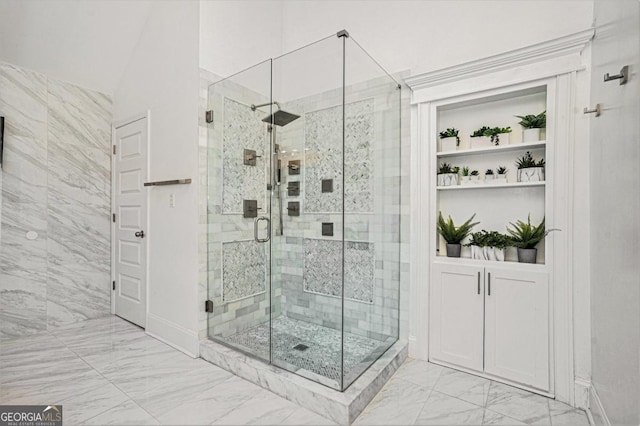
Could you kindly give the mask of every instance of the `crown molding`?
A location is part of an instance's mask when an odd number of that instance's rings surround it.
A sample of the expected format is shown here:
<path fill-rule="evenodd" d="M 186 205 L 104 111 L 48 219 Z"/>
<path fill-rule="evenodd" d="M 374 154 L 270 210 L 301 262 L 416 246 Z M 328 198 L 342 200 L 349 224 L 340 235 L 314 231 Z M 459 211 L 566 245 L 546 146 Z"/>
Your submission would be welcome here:
<path fill-rule="evenodd" d="M 461 79 L 474 77 L 485 74 L 555 58 L 582 52 L 595 35 L 595 28 L 590 29 L 503 53 L 441 69 L 420 74 L 406 78 L 405 82 L 413 91 Z"/>

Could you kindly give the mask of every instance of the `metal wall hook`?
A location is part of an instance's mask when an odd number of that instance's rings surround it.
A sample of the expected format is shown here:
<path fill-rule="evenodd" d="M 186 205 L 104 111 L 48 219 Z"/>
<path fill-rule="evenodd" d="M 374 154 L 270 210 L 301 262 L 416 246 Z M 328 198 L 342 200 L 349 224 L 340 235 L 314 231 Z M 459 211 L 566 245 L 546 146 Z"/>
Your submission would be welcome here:
<path fill-rule="evenodd" d="M 586 106 L 583 111 L 584 114 L 588 114 L 595 113 L 595 116 L 598 117 L 600 116 L 602 111 L 601 104 L 596 104 L 595 108 L 593 109 L 588 109 Z"/>
<path fill-rule="evenodd" d="M 606 82 L 616 80 L 620 80 L 619 84 L 622 85 L 626 84 L 628 80 L 629 67 L 630 66 L 626 65 L 621 69 L 619 74 L 613 75 L 612 76 L 608 73 L 607 72 L 604 76 L 604 82 Z"/>

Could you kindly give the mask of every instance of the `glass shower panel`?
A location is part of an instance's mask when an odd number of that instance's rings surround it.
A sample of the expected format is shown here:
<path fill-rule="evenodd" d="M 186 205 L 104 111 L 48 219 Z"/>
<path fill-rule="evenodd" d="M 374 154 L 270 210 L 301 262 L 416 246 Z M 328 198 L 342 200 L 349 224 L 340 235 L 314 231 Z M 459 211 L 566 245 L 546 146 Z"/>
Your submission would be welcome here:
<path fill-rule="evenodd" d="M 279 184 L 275 185 L 272 195 L 272 299 L 281 299 L 281 310 L 272 315 L 272 363 L 278 366 L 338 390 L 342 390 L 342 313 L 343 301 L 342 276 L 343 254 L 342 234 L 343 222 L 343 40 L 334 35 L 311 45 L 275 59 L 273 63 L 273 100 L 278 101 L 281 111 L 295 115 L 294 119 L 281 125 L 275 120 L 273 129 L 274 155 L 281 171 Z"/>
<path fill-rule="evenodd" d="M 344 187 L 345 209 L 344 249 L 344 350 L 345 365 L 343 382 L 345 389 L 396 341 L 399 335 L 400 241 L 400 90 L 398 83 L 392 78 L 350 37 L 345 42 L 345 109 Z M 348 359 L 354 361 L 352 365 L 347 364 Z"/>
<path fill-rule="evenodd" d="M 271 300 L 269 243 L 257 242 L 255 238 L 255 218 L 269 214 L 269 194 L 266 188 L 268 183 L 271 136 L 263 119 L 271 113 L 271 70 L 272 60 L 268 60 L 209 86 L 209 110 L 213 112 L 212 122 L 208 124 L 208 198 L 207 202 L 208 220 L 207 242 L 208 246 L 208 295 L 213 304 L 213 312 L 209 314 L 208 334 L 210 338 L 266 361 L 270 361 L 270 311 L 279 311 L 279 300 Z M 267 236 L 266 221 L 262 221 L 257 229 L 263 239 Z"/>

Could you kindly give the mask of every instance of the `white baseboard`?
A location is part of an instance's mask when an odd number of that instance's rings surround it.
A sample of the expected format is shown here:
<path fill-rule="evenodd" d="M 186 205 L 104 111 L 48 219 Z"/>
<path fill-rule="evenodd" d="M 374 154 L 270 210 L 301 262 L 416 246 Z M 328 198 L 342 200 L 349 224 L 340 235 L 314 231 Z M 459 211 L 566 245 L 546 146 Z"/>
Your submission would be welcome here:
<path fill-rule="evenodd" d="M 601 401 L 594 386 L 590 386 L 590 405 L 587 414 L 589 418 L 590 423 L 595 426 L 612 426 L 607 416 Z"/>
<path fill-rule="evenodd" d="M 589 407 L 589 403 L 591 383 L 589 380 L 583 379 L 576 377 L 574 383 L 574 407 L 582 409 L 586 411 Z"/>
<path fill-rule="evenodd" d="M 199 341 L 197 332 L 187 329 L 179 325 L 150 313 L 147 314 L 146 333 L 155 338 L 177 349 L 194 358 L 199 357 Z"/>

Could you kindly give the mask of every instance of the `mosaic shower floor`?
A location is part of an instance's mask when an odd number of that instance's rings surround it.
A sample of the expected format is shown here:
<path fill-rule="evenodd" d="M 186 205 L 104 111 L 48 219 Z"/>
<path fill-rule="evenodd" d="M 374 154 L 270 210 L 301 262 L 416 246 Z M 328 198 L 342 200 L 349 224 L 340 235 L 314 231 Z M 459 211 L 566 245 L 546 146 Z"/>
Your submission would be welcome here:
<path fill-rule="evenodd" d="M 281 316 L 273 320 L 273 363 L 283 362 L 301 369 L 307 370 L 333 380 L 340 381 L 342 356 L 341 351 L 341 331 L 286 317 Z M 366 368 L 363 363 L 367 364 L 376 359 L 388 346 L 386 342 L 346 333 L 344 337 L 344 368 L 345 376 L 354 371 Z M 264 359 L 269 359 L 269 323 L 267 322 L 228 337 L 227 342 L 244 348 L 248 351 Z"/>

